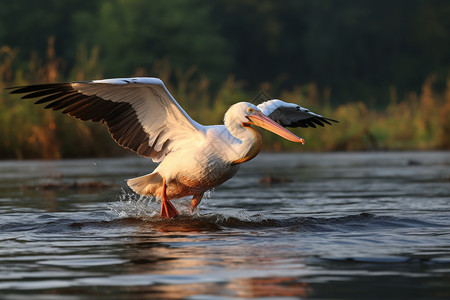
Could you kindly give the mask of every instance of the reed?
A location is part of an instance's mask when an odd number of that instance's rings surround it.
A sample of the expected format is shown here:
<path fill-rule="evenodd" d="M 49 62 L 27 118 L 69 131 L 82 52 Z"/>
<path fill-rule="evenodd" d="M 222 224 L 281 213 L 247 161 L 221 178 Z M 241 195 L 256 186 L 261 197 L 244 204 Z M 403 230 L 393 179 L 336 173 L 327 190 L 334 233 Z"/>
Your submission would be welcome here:
<path fill-rule="evenodd" d="M 270 133 L 263 132 L 266 151 L 350 151 L 373 150 L 415 150 L 450 149 L 450 78 L 444 93 L 436 93 L 432 87 L 436 76 L 430 76 L 424 82 L 420 93 L 411 92 L 401 100 L 392 92 L 390 105 L 383 110 L 375 109 L 362 102 L 333 105 L 330 90 L 319 90 L 314 83 L 279 92 L 278 98 L 297 103 L 325 116 L 339 120 L 340 124 L 314 129 L 293 129 L 293 132 L 305 138 L 307 142 L 306 146 L 300 147 L 277 137 Z M 73 157 L 88 157 L 124 155 L 128 152 L 115 145 L 103 125 L 86 122 L 81 122 L 56 112 L 41 109 L 28 100 L 21 100 L 3 90 L 5 87 L 39 83 L 49 83 L 58 81 L 83 80 L 102 77 L 102 69 L 98 62 L 98 48 L 89 50 L 81 45 L 78 50 L 78 60 L 67 79 L 63 77 L 65 65 L 62 60 L 56 56 L 53 45 L 54 41 L 51 37 L 48 42 L 47 57 L 42 60 L 34 56 L 25 67 L 15 67 L 15 57 L 18 50 L 5 46 L 0 48 L 0 135 L 0 159 L 26 159 L 30 158 L 53 159 Z M 243 83 L 238 81 L 230 74 L 213 95 L 211 91 L 210 81 L 194 68 L 185 71 L 173 70 L 168 60 L 157 61 L 152 70 L 137 69 L 134 75 L 143 76 L 151 74 L 162 79 L 174 96 L 193 118 L 204 124 L 220 124 L 227 107 L 236 102 L 252 99 L 254 96 L 245 91 Z"/>

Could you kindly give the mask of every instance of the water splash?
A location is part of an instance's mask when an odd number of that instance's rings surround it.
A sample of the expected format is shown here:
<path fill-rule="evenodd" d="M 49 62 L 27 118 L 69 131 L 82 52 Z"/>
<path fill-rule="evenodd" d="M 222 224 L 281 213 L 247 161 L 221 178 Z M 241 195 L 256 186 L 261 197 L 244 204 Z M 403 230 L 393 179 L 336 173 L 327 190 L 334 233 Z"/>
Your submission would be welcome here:
<path fill-rule="evenodd" d="M 214 202 L 212 201 L 211 201 L 213 193 L 214 193 L 215 189 L 213 188 L 209 190 L 208 190 L 205 192 L 201 202 L 199 206 L 199 208 L 203 207 L 207 207 L 211 205 L 214 206 L 215 206 Z"/>
<path fill-rule="evenodd" d="M 154 197 L 148 197 L 137 194 L 123 188 L 117 197 L 117 201 L 108 204 L 108 208 L 118 216 L 118 219 L 135 219 L 155 225 L 165 225 L 170 224 L 178 229 L 184 226 L 189 229 L 197 224 L 199 228 L 203 227 L 216 230 L 218 226 L 222 228 L 233 227 L 244 227 L 250 223 L 252 227 L 259 225 L 263 226 L 267 226 L 268 220 L 264 214 L 250 215 L 246 210 L 238 210 L 230 214 L 213 212 L 206 212 L 199 208 L 194 211 L 191 210 L 190 199 L 184 198 L 172 200 L 180 213 L 180 217 L 175 219 L 162 219 L 159 217 L 160 209 L 160 201 Z M 202 207 L 206 208 L 212 204 L 207 201 L 212 199 L 212 190 L 206 192 L 202 202 Z"/>
<path fill-rule="evenodd" d="M 108 204 L 108 208 L 110 209 L 120 217 L 118 218 L 133 218 L 137 219 L 148 220 L 159 216 L 161 203 L 156 197 L 149 197 L 140 195 L 133 192 L 122 189 L 121 193 L 116 197 L 118 198 L 116 202 Z M 191 200 L 186 197 L 174 200 L 171 200 L 175 205 L 180 215 L 200 216 L 200 211 L 198 208 L 196 211 L 192 212 L 190 201 Z"/>
<path fill-rule="evenodd" d="M 136 193 L 125 191 L 127 190 L 122 189 L 122 193 L 118 195 L 118 201 L 108 204 L 108 208 L 114 212 L 121 218 L 140 218 L 145 219 L 154 217 L 159 215 L 159 204 L 154 197 L 148 197 L 136 194 Z"/>

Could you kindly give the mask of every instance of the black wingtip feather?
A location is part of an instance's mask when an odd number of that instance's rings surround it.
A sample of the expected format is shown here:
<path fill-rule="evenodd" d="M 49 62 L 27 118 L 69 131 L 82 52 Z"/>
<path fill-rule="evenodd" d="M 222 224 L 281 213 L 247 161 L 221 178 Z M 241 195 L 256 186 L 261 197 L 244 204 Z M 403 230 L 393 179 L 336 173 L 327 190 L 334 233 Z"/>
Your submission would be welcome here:
<path fill-rule="evenodd" d="M 40 99 L 40 100 L 33 102 L 36 104 L 40 104 L 45 103 L 51 101 L 57 100 L 58 99 L 66 94 L 65 92 L 61 92 L 57 93 L 54 93 L 46 97 Z"/>
<path fill-rule="evenodd" d="M 324 127 L 324 124 L 320 121 L 322 120 L 318 118 L 315 118 L 311 119 L 312 123 L 314 123 L 322 127 Z"/>
<path fill-rule="evenodd" d="M 307 120 L 307 123 L 310 127 L 315 128 L 316 128 L 315 124 L 311 121 L 313 120 L 309 120 L 308 122 Z"/>
<path fill-rule="evenodd" d="M 42 91 L 52 89 L 57 89 L 61 91 L 64 90 L 68 90 L 72 88 L 71 84 L 69 83 L 54 83 L 50 84 L 41 84 L 25 86 L 9 87 L 4 89 L 7 90 L 12 90 L 8 93 L 13 94 L 30 93 Z"/>
<path fill-rule="evenodd" d="M 324 117 L 323 117 L 319 119 L 321 120 L 319 121 L 321 121 L 329 125 L 334 125 L 330 122 L 340 123 L 339 121 L 332 119 Z"/>
<path fill-rule="evenodd" d="M 332 122 L 331 124 L 327 118 L 322 118 L 321 121 L 329 125 L 332 125 Z"/>

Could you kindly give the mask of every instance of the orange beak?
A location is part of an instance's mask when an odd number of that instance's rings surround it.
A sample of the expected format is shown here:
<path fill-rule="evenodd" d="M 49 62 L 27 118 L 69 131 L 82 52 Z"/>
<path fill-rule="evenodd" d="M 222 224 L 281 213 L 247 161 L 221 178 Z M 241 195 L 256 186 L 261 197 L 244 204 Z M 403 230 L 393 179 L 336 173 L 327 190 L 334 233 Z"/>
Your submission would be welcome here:
<path fill-rule="evenodd" d="M 256 112 L 252 115 L 248 116 L 249 120 L 250 118 L 251 123 L 246 123 L 250 125 L 255 125 L 270 131 L 286 139 L 294 142 L 298 142 L 304 144 L 305 142 L 303 138 L 300 138 L 289 131 L 263 114 L 263 113 L 259 111 L 254 111 Z"/>

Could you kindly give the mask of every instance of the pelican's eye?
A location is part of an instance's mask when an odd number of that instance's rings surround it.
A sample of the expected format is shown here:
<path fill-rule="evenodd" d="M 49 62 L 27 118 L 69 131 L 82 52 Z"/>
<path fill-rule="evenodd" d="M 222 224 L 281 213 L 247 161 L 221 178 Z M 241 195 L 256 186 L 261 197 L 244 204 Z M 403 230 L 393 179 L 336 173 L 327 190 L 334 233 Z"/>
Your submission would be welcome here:
<path fill-rule="evenodd" d="M 247 111 L 248 111 L 249 114 L 253 114 L 254 113 L 254 109 L 250 107 L 249 107 Z"/>

